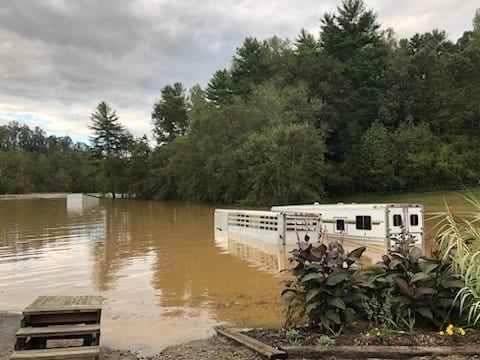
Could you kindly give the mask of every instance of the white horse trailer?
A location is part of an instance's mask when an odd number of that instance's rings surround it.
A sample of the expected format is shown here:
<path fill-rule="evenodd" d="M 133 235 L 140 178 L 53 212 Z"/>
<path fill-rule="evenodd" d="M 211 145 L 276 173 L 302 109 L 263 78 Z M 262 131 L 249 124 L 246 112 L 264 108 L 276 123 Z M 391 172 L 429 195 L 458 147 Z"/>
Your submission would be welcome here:
<path fill-rule="evenodd" d="M 345 204 L 341 203 L 335 204 L 323 204 L 315 203 L 310 205 L 296 205 L 274 206 L 270 209 L 275 212 L 290 213 L 305 212 L 319 214 L 322 219 L 324 240 L 352 241 L 360 245 L 381 245 L 390 248 L 394 245 L 393 238 L 399 238 L 403 234 L 415 238 L 415 245 L 423 249 L 424 241 L 424 210 L 421 204 Z"/>
<path fill-rule="evenodd" d="M 215 230 L 232 239 L 253 239 L 279 245 L 294 244 L 300 241 L 307 239 L 312 242 L 316 242 L 321 240 L 321 215 L 318 213 L 311 213 L 300 211 L 289 211 L 285 213 L 277 211 L 238 210 L 226 209 L 215 209 L 214 222 Z"/>

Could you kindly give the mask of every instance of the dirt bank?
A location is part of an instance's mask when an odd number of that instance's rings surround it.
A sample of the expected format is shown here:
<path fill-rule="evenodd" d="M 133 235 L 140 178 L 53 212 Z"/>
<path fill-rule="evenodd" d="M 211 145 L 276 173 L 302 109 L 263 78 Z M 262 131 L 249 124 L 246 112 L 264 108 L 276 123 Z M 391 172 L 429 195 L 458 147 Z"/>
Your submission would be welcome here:
<path fill-rule="evenodd" d="M 113 349 L 102 347 L 100 359 L 119 360 L 151 359 L 160 360 L 174 359 L 179 360 L 195 359 L 208 360 L 236 359 L 237 360 L 260 360 L 263 358 L 252 351 L 246 348 L 221 337 L 213 337 L 207 339 L 194 341 L 166 348 L 158 354 L 152 357 L 143 357 L 129 351 L 130 350 Z M 20 314 L 16 313 L 0 313 L 0 360 L 7 360 L 14 349 L 15 337 L 15 333 L 19 327 L 20 323 Z"/>

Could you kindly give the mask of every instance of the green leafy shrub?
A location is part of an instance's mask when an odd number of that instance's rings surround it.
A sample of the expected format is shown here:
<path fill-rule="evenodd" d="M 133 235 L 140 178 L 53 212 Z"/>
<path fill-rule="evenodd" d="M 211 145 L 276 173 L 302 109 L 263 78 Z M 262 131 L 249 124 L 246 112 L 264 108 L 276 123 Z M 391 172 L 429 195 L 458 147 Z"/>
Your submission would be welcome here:
<path fill-rule="evenodd" d="M 361 309 L 359 309 L 359 314 L 363 314 L 366 319 L 373 325 L 378 326 L 395 326 L 395 323 L 393 319 L 393 297 L 391 292 L 392 290 L 387 286 L 378 281 L 375 286 L 365 290 L 365 292 L 361 298 Z"/>
<path fill-rule="evenodd" d="M 336 242 L 332 242 L 327 245 L 323 244 L 317 247 L 312 246 L 312 244 L 300 243 L 299 248 L 292 251 L 290 261 L 297 263 L 290 271 L 295 279 L 282 282 L 285 288 L 282 292 L 282 296 L 286 301 L 286 326 L 288 327 L 305 321 L 310 325 L 319 327 L 321 331 L 333 333 L 341 332 L 345 325 L 353 323 L 354 303 L 360 290 L 359 280 L 355 276 L 355 263 L 365 251 L 365 247 L 358 248 L 347 254 L 341 245 Z"/>
<path fill-rule="evenodd" d="M 393 315 L 393 303 L 392 288 L 384 276 L 385 270 L 378 265 L 370 265 L 359 268 L 356 275 L 357 279 L 361 279 L 361 290 L 357 295 L 358 300 L 356 308 L 358 316 L 370 322 L 370 324 L 377 327 L 382 326 L 394 326 Z"/>
<path fill-rule="evenodd" d="M 452 271 L 450 257 L 439 253 L 429 257 L 424 256 L 419 248 L 415 246 L 413 238 L 402 236 L 397 242 L 394 250 L 389 251 L 389 255 L 384 255 L 378 264 L 385 272 L 374 279 L 379 283 L 385 284 L 387 291 L 391 296 L 392 308 L 395 322 L 398 327 L 405 327 L 412 331 L 415 326 L 426 327 L 434 326 L 439 327 L 452 320 L 452 309 L 455 305 L 455 296 L 462 283 L 457 275 Z"/>

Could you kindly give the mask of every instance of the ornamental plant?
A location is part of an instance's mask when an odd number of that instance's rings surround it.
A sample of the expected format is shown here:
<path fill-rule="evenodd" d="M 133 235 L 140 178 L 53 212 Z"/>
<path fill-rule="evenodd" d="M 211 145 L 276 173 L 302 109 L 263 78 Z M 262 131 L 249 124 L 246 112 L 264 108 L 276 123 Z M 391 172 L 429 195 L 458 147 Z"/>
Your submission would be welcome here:
<path fill-rule="evenodd" d="M 284 288 L 282 296 L 286 302 L 286 328 L 297 325 L 319 326 L 321 332 L 338 333 L 342 331 L 346 324 L 353 324 L 354 305 L 360 284 L 355 275 L 355 263 L 365 251 L 365 247 L 360 247 L 347 254 L 342 245 L 334 241 L 327 245 L 323 244 L 316 247 L 306 242 L 300 242 L 298 248 L 292 251 L 290 261 L 296 264 L 290 271 L 295 279 L 283 281 Z"/>
<path fill-rule="evenodd" d="M 458 303 L 458 317 L 467 324 L 473 326 L 477 326 L 480 321 L 480 281 L 477 280 L 480 278 L 480 229 L 478 226 L 480 219 L 480 201 L 473 196 L 470 192 L 463 198 L 473 207 L 473 211 L 462 214 L 454 214 L 451 208 L 447 206 L 447 212 L 439 214 L 436 217 L 443 220 L 440 224 L 438 236 L 437 235 L 439 249 L 444 249 L 444 257 L 450 261 L 452 270 L 460 279 L 462 284 L 455 298 L 456 303 Z"/>
<path fill-rule="evenodd" d="M 455 295 L 462 285 L 460 278 L 452 271 L 450 257 L 439 253 L 429 257 L 423 255 L 421 250 L 414 245 L 414 238 L 403 236 L 396 241 L 395 248 L 382 257 L 382 261 L 376 264 L 384 270 L 383 274 L 377 276 L 376 281 L 381 283 L 388 284 L 388 291 L 391 295 L 393 317 L 397 326 L 413 331 L 413 327 L 429 327 L 434 326 L 439 327 L 451 320 L 454 315 L 452 311 L 456 306 Z"/>
<path fill-rule="evenodd" d="M 385 270 L 375 264 L 370 266 L 359 269 L 357 277 L 363 278 L 363 285 L 362 290 L 357 296 L 360 301 L 358 302 L 356 307 L 357 315 L 369 321 L 372 326 L 379 327 L 395 327 L 396 324 L 393 318 L 393 299 L 392 292 L 393 290 L 391 286 L 384 276 Z"/>
<path fill-rule="evenodd" d="M 441 331 L 440 330 L 439 335 L 446 338 L 452 338 L 453 340 L 457 340 L 458 338 L 466 335 L 466 331 L 461 327 L 457 327 L 452 324 L 450 324 L 446 327 L 445 331 Z"/>

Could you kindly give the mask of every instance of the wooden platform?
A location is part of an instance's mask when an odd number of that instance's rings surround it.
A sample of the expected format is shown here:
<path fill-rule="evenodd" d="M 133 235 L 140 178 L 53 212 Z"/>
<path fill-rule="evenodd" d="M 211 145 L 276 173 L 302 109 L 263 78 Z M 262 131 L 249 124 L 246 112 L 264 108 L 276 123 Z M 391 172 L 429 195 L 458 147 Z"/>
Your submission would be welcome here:
<path fill-rule="evenodd" d="M 100 323 L 102 299 L 100 296 L 40 296 L 34 302 L 27 306 L 23 312 L 22 326 L 31 326 L 61 324 L 84 323 Z"/>
<path fill-rule="evenodd" d="M 24 309 L 20 329 L 17 331 L 15 349 L 11 359 L 99 359 L 100 326 L 102 298 L 98 296 L 41 296 Z M 59 348 L 52 348 L 47 345 L 50 340 L 68 340 L 71 339 L 82 339 L 81 346 L 75 346 Z"/>

